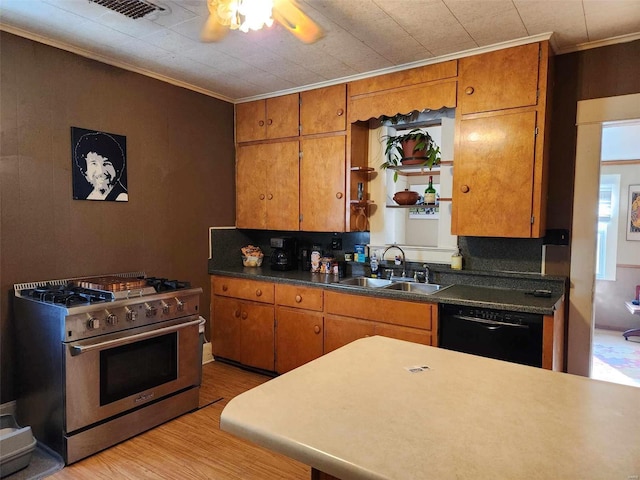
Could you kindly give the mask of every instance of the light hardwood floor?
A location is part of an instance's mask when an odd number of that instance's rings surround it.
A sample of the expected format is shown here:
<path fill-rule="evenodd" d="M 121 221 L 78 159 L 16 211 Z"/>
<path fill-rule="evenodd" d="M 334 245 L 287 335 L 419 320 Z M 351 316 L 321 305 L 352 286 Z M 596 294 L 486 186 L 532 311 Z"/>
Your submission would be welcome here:
<path fill-rule="evenodd" d="M 221 412 L 230 399 L 237 395 L 270 379 L 267 377 L 218 362 L 213 362 L 203 366 L 203 384 L 200 397 L 200 408 L 108 449 L 67 467 L 47 478 L 55 480 L 109 480 L 156 479 L 269 480 L 309 480 L 311 475 L 309 467 L 240 439 L 220 430 L 219 423 Z"/>

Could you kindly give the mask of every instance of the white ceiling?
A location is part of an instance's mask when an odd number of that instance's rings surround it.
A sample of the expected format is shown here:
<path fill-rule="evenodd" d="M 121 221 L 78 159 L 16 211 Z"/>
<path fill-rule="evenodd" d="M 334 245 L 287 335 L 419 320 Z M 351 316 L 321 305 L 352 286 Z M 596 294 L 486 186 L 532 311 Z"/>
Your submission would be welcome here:
<path fill-rule="evenodd" d="M 325 36 L 313 45 L 305 45 L 277 24 L 268 30 L 246 33 L 232 31 L 219 43 L 200 42 L 200 33 L 208 14 L 205 0 L 151 0 L 168 9 L 165 13 L 133 20 L 87 0 L 0 0 L 0 29 L 233 102 L 262 97 L 278 92 L 296 91 L 365 76 L 374 71 L 386 71 L 423 64 L 469 51 L 552 32 L 551 42 L 557 54 L 595 46 L 640 38 L 640 0 L 299 0 L 301 8 L 325 30 Z"/>

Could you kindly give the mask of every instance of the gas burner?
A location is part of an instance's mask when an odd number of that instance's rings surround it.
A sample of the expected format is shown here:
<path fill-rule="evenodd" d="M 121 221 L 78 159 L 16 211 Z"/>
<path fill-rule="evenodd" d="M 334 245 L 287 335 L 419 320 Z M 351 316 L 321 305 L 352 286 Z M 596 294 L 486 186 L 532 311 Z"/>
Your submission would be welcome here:
<path fill-rule="evenodd" d="M 151 286 L 158 292 L 175 290 L 187 288 L 190 288 L 190 282 L 174 280 L 170 280 L 166 278 L 150 277 L 146 277 L 147 285 Z"/>
<path fill-rule="evenodd" d="M 63 305 L 68 307 L 76 305 L 87 304 L 109 301 L 113 299 L 113 293 L 73 286 L 72 284 L 58 285 L 47 284 L 43 286 L 38 286 L 32 289 L 22 290 L 21 295 L 29 297 L 47 303 Z"/>

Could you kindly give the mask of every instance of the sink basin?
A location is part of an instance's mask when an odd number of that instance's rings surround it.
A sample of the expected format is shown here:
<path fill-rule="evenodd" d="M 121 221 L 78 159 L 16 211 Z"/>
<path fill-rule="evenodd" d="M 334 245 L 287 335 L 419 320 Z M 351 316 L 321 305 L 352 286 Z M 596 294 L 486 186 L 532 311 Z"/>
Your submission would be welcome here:
<path fill-rule="evenodd" d="M 432 294 L 441 289 L 441 285 L 435 284 L 430 284 L 411 282 L 396 282 L 398 283 L 393 283 L 384 287 L 386 289 L 400 290 L 405 292 L 427 294 Z"/>
<path fill-rule="evenodd" d="M 345 285 L 364 287 L 377 288 L 389 286 L 393 283 L 390 280 L 384 279 L 364 277 L 352 277 L 339 281 L 339 284 Z"/>

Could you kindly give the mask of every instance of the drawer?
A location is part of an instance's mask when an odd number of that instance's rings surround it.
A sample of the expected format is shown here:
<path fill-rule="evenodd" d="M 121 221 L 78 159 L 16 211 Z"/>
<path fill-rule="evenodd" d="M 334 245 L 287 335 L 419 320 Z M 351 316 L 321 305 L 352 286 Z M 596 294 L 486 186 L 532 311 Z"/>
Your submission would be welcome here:
<path fill-rule="evenodd" d="M 325 291 L 325 312 L 332 314 L 346 316 L 397 325 L 412 327 L 427 330 L 432 330 L 432 310 L 435 304 L 365 296 L 344 294 L 331 291 Z"/>
<path fill-rule="evenodd" d="M 323 311 L 323 303 L 324 293 L 322 289 L 305 287 L 297 285 L 281 284 L 275 284 L 275 295 L 276 303 L 280 305 L 317 311 Z"/>
<path fill-rule="evenodd" d="M 242 299 L 273 304 L 275 295 L 274 292 L 274 283 L 227 277 L 217 277 L 212 277 L 212 294 L 217 295 Z"/>

